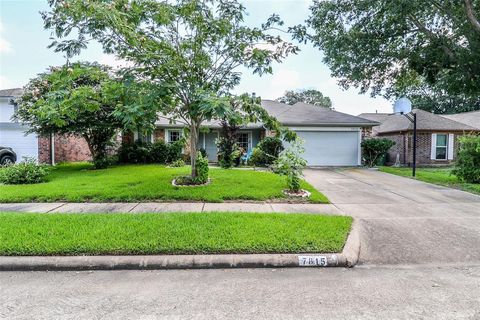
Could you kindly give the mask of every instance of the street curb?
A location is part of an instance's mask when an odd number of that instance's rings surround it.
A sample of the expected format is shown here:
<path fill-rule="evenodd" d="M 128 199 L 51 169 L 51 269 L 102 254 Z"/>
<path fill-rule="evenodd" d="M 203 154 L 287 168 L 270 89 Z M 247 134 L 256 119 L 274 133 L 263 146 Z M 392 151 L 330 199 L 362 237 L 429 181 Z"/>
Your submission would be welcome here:
<path fill-rule="evenodd" d="M 355 220 L 342 252 L 324 254 L 320 253 L 296 254 L 223 254 L 201 255 L 142 255 L 120 256 L 0 256 L 0 271 L 68 271 L 91 270 L 145 270 L 168 269 L 207 269 L 230 268 L 255 268 L 320 267 L 353 267 L 357 262 L 360 249 L 359 225 Z"/>

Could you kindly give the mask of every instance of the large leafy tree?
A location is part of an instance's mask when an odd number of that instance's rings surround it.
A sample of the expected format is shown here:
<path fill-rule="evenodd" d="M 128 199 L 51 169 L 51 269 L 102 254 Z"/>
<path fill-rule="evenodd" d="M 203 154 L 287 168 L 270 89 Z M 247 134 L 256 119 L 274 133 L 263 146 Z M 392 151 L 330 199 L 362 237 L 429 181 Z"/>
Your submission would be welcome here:
<path fill-rule="evenodd" d="M 121 79 L 114 77 L 109 68 L 98 64 L 82 63 L 76 63 L 58 67 L 53 67 L 48 71 L 31 80 L 24 89 L 24 94 L 16 101 L 18 108 L 15 118 L 29 126 L 31 132 L 46 134 L 54 133 L 78 135 L 85 139 L 91 152 L 95 168 L 104 168 L 107 164 L 107 149 L 112 143 L 112 139 L 119 130 L 134 127 L 138 125 L 147 126 L 154 121 L 156 115 L 147 106 L 154 102 L 158 97 L 153 97 L 147 87 L 142 88 L 142 83 L 127 84 Z"/>
<path fill-rule="evenodd" d="M 463 95 L 472 97 L 480 95 L 480 25 L 479 21 L 480 11 L 480 0 L 474 0 L 349 0 L 336 0 L 320 1 L 316 0 L 311 7 L 311 14 L 307 23 L 313 30 L 310 40 L 326 54 L 324 60 L 331 69 L 333 76 L 338 77 L 343 87 L 356 86 L 364 93 L 370 90 L 373 95 L 384 94 L 388 97 L 395 94 L 394 85 L 414 72 L 430 86 L 439 86 L 447 95 L 454 96 Z M 299 33 L 300 38 L 306 33 Z"/>
<path fill-rule="evenodd" d="M 276 99 L 277 101 L 291 105 L 301 102 L 327 108 L 332 108 L 332 103 L 330 98 L 323 95 L 320 91 L 313 89 L 305 89 L 303 90 L 289 90 L 285 92 L 284 96 Z"/>
<path fill-rule="evenodd" d="M 282 22 L 275 14 L 259 27 L 247 27 L 243 22 L 246 8 L 236 0 L 189 0 L 167 1 L 145 0 L 72 0 L 68 1 L 48 0 L 52 11 L 43 13 L 45 27 L 53 30 L 57 40 L 52 43 L 55 50 L 66 52 L 69 57 L 78 53 L 93 39 L 101 44 L 105 52 L 114 54 L 135 64 L 127 71 L 139 78 L 151 80 L 161 90 L 168 89 L 173 99 L 173 103 L 158 106 L 165 116 L 178 122 L 182 122 L 189 128 L 192 172 L 192 176 L 196 176 L 195 167 L 199 130 L 204 120 L 221 119 L 229 104 L 219 103 L 212 103 L 212 95 L 217 97 L 226 96 L 230 90 L 239 83 L 241 75 L 238 68 L 242 66 L 252 70 L 257 74 L 272 73 L 272 62 L 279 62 L 289 54 L 298 51 L 297 47 L 275 35 Z"/>

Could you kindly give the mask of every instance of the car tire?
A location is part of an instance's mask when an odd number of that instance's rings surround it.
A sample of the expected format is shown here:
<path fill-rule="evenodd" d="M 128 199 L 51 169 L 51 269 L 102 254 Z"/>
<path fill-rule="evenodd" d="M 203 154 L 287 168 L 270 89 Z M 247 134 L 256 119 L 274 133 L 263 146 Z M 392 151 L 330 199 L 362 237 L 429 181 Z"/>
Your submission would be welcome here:
<path fill-rule="evenodd" d="M 3 156 L 0 160 L 0 165 L 9 165 L 14 163 L 14 158 L 12 156 L 6 155 L 7 156 Z"/>

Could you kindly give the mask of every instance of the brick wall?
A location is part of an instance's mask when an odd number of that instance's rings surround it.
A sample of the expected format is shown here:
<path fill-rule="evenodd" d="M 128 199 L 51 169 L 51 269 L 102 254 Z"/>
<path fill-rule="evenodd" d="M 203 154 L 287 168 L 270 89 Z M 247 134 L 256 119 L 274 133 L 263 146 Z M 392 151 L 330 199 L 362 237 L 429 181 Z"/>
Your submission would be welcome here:
<path fill-rule="evenodd" d="M 55 163 L 66 162 L 90 161 L 92 157 L 87 143 L 83 137 L 72 135 L 55 135 L 55 139 L 54 143 L 55 149 Z M 40 163 L 51 163 L 51 153 L 50 136 L 40 136 L 38 140 L 39 152 L 38 157 Z M 113 146 L 109 147 L 107 151 L 110 156 L 116 154 L 122 138 L 119 134 L 115 139 L 115 142 Z"/>
<path fill-rule="evenodd" d="M 422 166 L 438 166 L 451 165 L 457 157 L 458 145 L 458 137 L 464 134 L 462 133 L 454 133 L 454 151 L 453 160 L 431 160 L 431 147 L 432 133 L 443 134 L 448 134 L 453 132 L 417 132 L 417 155 L 416 164 Z M 380 134 L 379 137 L 389 139 L 397 143 L 390 149 L 387 164 L 390 165 L 394 164 L 398 153 L 400 155 L 400 164 L 411 166 L 413 162 L 413 132 L 404 133 L 388 134 Z"/>

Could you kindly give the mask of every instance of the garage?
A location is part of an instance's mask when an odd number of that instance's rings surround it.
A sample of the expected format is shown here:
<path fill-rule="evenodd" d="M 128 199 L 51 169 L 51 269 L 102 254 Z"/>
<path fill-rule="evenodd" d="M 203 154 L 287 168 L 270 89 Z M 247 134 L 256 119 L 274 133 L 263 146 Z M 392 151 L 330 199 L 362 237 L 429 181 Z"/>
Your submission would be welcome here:
<path fill-rule="evenodd" d="M 309 166 L 355 166 L 359 165 L 359 154 L 360 150 L 359 142 L 360 136 L 358 131 L 302 131 L 296 130 L 297 135 L 306 142 L 304 144 L 305 152 L 303 156 L 307 161 Z"/>
<path fill-rule="evenodd" d="M 30 134 L 26 136 L 24 132 L 25 128 L 15 123 L 4 123 L 0 125 L 0 146 L 11 147 L 17 155 L 17 162 L 23 160 L 23 157 L 33 157 L 34 159 L 38 159 L 38 137 L 34 134 Z"/>

